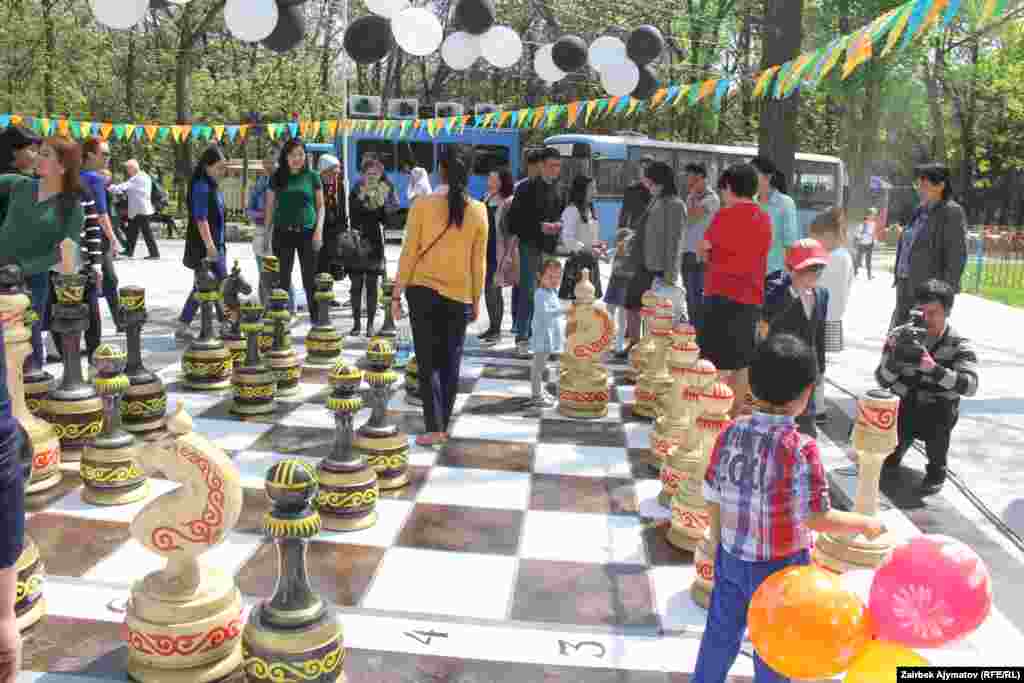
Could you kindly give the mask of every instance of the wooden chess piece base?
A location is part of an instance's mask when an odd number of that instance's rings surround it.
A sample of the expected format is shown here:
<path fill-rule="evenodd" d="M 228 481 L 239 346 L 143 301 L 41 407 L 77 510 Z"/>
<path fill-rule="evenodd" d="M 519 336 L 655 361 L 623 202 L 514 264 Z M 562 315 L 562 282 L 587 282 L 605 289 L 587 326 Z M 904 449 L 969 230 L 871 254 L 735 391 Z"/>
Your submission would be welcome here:
<path fill-rule="evenodd" d="M 26 534 L 23 549 L 16 562 L 15 567 L 17 576 L 15 610 L 17 627 L 19 631 L 24 631 L 38 622 L 46 614 L 46 603 L 43 593 L 43 587 L 45 580 L 45 569 L 39 554 L 38 548 L 32 538 Z"/>
<path fill-rule="evenodd" d="M 143 499 L 149 494 L 149 485 L 148 478 L 135 460 L 135 448 L 129 437 L 126 445 L 92 445 L 81 458 L 80 472 L 84 485 L 81 495 L 84 501 L 96 505 L 109 506 L 129 504 Z"/>
<path fill-rule="evenodd" d="M 320 620 L 307 627 L 287 630 L 271 627 L 265 623 L 262 616 L 266 605 L 260 605 L 253 609 L 245 628 L 243 642 L 245 664 L 247 679 L 250 683 L 300 680 L 313 683 L 347 683 L 343 669 L 346 652 L 343 643 L 342 627 L 328 613 Z"/>
<path fill-rule="evenodd" d="M 662 377 L 647 378 L 642 376 L 637 382 L 634 394 L 635 401 L 632 407 L 632 415 L 652 419 L 659 415 L 659 404 L 662 397 L 670 391 L 673 384 L 672 376 L 666 375 Z"/>
<path fill-rule="evenodd" d="M 696 548 L 694 560 L 696 575 L 690 590 L 694 602 L 705 609 L 709 609 L 714 577 L 714 551 L 710 546 L 710 542 L 706 534 Z"/>
<path fill-rule="evenodd" d="M 309 367 L 322 368 L 332 368 L 341 357 L 343 346 L 343 337 L 332 326 L 316 326 L 311 329 L 306 338 L 305 345 L 306 352 L 305 365 Z"/>
<path fill-rule="evenodd" d="M 829 534 L 819 534 L 816 539 L 812 557 L 815 564 L 829 571 L 839 574 L 859 569 L 875 569 L 886 561 L 894 545 L 894 538 L 888 533 L 870 542 L 862 536 L 846 537 Z"/>
<path fill-rule="evenodd" d="M 43 404 L 54 385 L 54 378 L 47 373 L 43 373 L 37 377 L 32 377 L 26 376 L 24 386 L 26 404 L 30 413 L 41 418 Z"/>
<path fill-rule="evenodd" d="M 375 508 L 379 493 L 378 479 L 375 470 L 368 466 L 352 470 L 337 467 L 325 457 L 319 464 L 317 470 L 319 485 L 316 501 L 316 507 L 321 517 L 323 527 L 332 531 L 354 531 L 371 527 L 376 523 L 378 516 Z"/>
<path fill-rule="evenodd" d="M 48 423 L 40 419 L 34 418 L 22 422 L 28 434 L 33 450 L 32 472 L 25 490 L 27 496 L 33 496 L 52 489 L 58 485 L 62 479 L 60 465 L 63 459 L 61 445 L 56 430 Z"/>
<path fill-rule="evenodd" d="M 233 367 L 238 367 L 244 364 L 246 357 L 247 343 L 244 337 L 239 335 L 238 337 L 228 336 L 223 336 L 222 340 L 225 346 L 232 358 Z"/>
<path fill-rule="evenodd" d="M 102 430 L 103 424 L 103 402 L 89 387 L 89 395 L 83 398 L 75 396 L 75 392 L 64 393 L 59 390 L 52 392 L 41 408 L 43 419 L 53 427 L 60 442 L 61 450 L 61 461 L 66 462 L 78 462 L 82 457 L 83 451 Z"/>
<path fill-rule="evenodd" d="M 131 383 L 122 402 L 122 425 L 126 432 L 139 435 L 146 434 L 158 431 L 163 427 L 167 404 L 167 395 L 163 383 L 154 373 L 147 374 L 129 378 Z"/>
<path fill-rule="evenodd" d="M 366 456 L 368 465 L 377 473 L 379 489 L 384 490 L 392 490 L 401 488 L 409 483 L 408 468 L 408 435 L 391 427 L 385 427 L 382 435 L 368 425 L 364 425 L 357 433 L 354 440 L 354 448 Z"/>
<path fill-rule="evenodd" d="M 558 413 L 570 418 L 591 420 L 605 418 L 608 413 L 609 392 L 606 387 L 590 391 L 578 391 L 568 388 L 559 387 Z"/>
<path fill-rule="evenodd" d="M 145 683 L 208 683 L 222 680 L 243 668 L 241 636 L 243 627 L 241 594 L 235 586 L 232 577 L 215 568 L 203 567 L 199 588 L 188 598 L 175 597 L 173 589 L 165 590 L 161 580 L 162 571 L 151 574 L 134 585 L 125 623 L 128 634 L 128 674 L 132 679 Z"/>
<path fill-rule="evenodd" d="M 295 395 L 299 390 L 299 384 L 302 372 L 302 366 L 295 351 L 290 348 L 279 351 L 268 351 L 265 357 L 268 365 L 275 375 L 277 382 L 277 397 L 285 397 Z"/>
<path fill-rule="evenodd" d="M 666 539 L 670 544 L 679 549 L 690 552 L 694 552 L 704 536 L 709 522 L 707 510 L 699 510 L 686 505 L 681 505 L 677 496 L 672 502 L 672 523 L 666 535 Z"/>
<path fill-rule="evenodd" d="M 182 368 L 184 372 L 183 382 L 186 387 L 200 391 L 215 391 L 230 387 L 233 367 L 231 352 L 221 344 L 214 345 L 210 344 L 211 348 L 195 348 L 195 344 L 183 354 Z"/>
<path fill-rule="evenodd" d="M 249 416 L 271 414 L 276 410 L 277 376 L 273 371 L 263 366 L 235 366 L 232 381 L 234 392 L 234 398 L 230 411 L 234 414 L 242 416 Z"/>

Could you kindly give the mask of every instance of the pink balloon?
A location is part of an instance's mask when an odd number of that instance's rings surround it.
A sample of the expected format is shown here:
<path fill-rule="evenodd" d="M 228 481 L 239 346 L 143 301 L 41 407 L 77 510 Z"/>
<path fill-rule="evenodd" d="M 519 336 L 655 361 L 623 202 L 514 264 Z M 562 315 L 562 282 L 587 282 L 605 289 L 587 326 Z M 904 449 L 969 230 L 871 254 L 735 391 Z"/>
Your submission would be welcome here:
<path fill-rule="evenodd" d="M 877 637 L 912 648 L 936 648 L 969 635 L 988 617 L 992 604 L 991 578 L 983 560 L 967 545 L 951 537 L 939 535 L 923 535 L 915 538 L 895 549 L 888 561 L 877 570 L 870 594 L 869 609 L 876 625 Z"/>

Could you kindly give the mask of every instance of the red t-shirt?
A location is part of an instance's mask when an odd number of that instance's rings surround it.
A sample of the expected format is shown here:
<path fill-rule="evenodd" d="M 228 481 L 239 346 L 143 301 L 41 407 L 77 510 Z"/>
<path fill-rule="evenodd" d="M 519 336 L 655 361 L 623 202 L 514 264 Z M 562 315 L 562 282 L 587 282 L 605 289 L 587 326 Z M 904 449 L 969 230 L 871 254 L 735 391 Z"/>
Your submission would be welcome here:
<path fill-rule="evenodd" d="M 723 296 L 738 303 L 763 305 L 768 253 L 772 242 L 772 226 L 770 216 L 755 204 L 746 202 L 718 210 L 705 234 L 705 239 L 712 244 L 706 265 L 705 284 L 705 296 Z"/>

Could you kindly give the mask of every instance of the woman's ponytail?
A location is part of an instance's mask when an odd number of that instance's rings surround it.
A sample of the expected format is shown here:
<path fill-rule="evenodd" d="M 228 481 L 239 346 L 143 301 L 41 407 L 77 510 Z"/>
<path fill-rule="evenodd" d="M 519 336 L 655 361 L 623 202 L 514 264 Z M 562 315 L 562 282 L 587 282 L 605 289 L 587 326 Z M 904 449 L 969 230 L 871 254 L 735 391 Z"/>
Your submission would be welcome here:
<path fill-rule="evenodd" d="M 468 172 L 467 163 L 461 150 L 455 145 L 449 145 L 446 150 L 446 156 L 441 162 L 441 167 L 445 175 L 448 187 L 449 225 L 459 227 L 463 225 L 467 203 L 466 190 L 468 183 Z"/>

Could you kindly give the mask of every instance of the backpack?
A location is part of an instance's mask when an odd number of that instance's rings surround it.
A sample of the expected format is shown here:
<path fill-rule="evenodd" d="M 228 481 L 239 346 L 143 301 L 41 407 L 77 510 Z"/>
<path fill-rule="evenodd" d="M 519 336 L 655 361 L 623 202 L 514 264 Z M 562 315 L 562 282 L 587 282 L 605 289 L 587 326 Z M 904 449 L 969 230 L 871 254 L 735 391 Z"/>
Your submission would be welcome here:
<path fill-rule="evenodd" d="M 151 202 L 153 205 L 155 211 L 159 212 L 169 204 L 169 196 L 165 189 L 154 179 L 151 178 Z"/>

